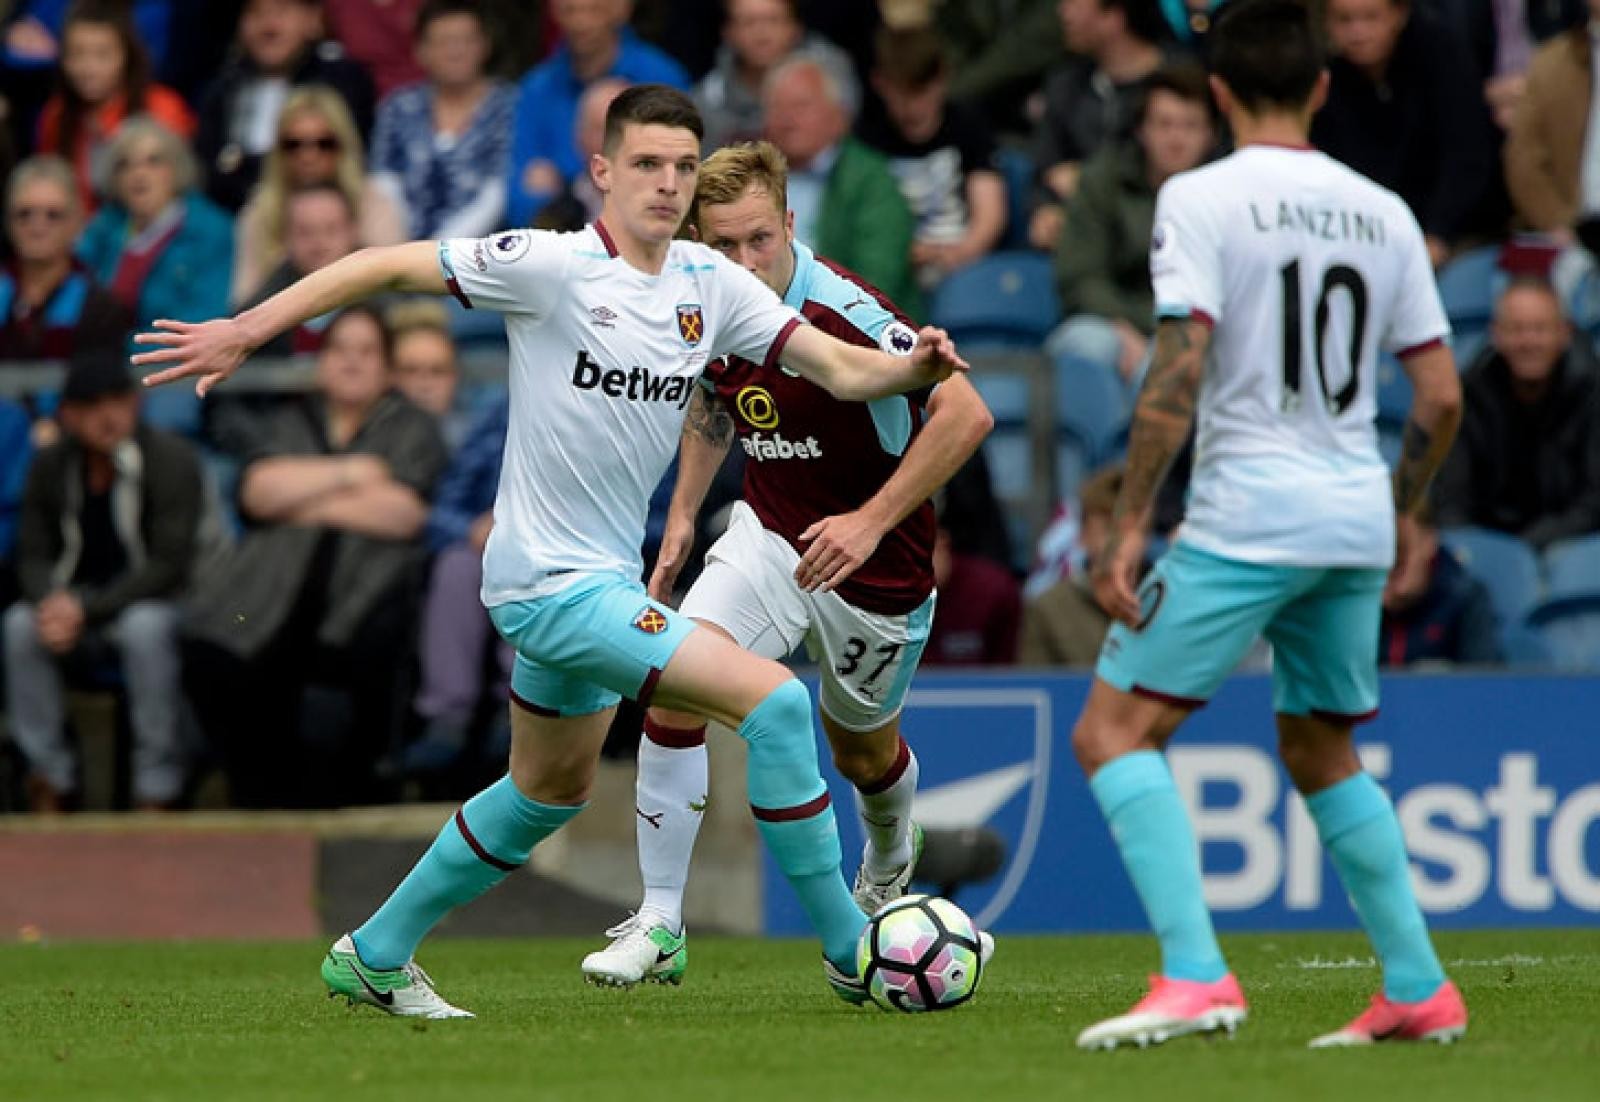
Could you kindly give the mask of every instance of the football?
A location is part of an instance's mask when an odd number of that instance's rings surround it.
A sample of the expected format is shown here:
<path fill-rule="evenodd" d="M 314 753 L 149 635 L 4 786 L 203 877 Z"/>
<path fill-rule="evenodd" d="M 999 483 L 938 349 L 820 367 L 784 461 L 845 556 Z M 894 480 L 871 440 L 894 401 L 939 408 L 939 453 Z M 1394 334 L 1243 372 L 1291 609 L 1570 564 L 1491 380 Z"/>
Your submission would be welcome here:
<path fill-rule="evenodd" d="M 966 1002 L 977 992 L 983 971 L 979 932 L 970 917 L 947 899 L 924 895 L 908 895 L 885 905 L 869 920 L 858 946 L 858 971 L 873 1001 L 883 1008 L 910 1013 L 951 1009 Z"/>

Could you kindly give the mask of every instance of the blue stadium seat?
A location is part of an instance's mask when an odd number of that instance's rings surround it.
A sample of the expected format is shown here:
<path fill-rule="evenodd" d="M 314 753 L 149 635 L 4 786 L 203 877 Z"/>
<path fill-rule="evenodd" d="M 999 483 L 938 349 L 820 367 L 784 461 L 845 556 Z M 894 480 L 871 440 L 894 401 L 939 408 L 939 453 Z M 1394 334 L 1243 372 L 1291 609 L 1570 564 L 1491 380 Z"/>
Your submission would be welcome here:
<path fill-rule="evenodd" d="M 1394 355 L 1383 355 L 1378 361 L 1376 374 L 1377 388 L 1376 393 L 1377 417 L 1380 427 L 1390 426 L 1401 427 L 1407 418 L 1412 400 L 1412 387 L 1403 365 Z"/>
<path fill-rule="evenodd" d="M 1062 318 L 1049 256 L 1033 252 L 1011 251 L 992 254 L 952 273 L 935 289 L 930 314 L 931 322 L 948 330 L 959 344 L 1011 348 L 1038 348 Z"/>
<path fill-rule="evenodd" d="M 1485 246 L 1462 254 L 1448 262 L 1438 275 L 1438 286 L 1447 315 L 1457 328 L 1482 330 L 1492 320 L 1495 295 L 1506 277 L 1499 266 L 1499 246 Z"/>
<path fill-rule="evenodd" d="M 1096 361 L 1064 354 L 1054 360 L 1057 426 L 1085 446 L 1087 462 L 1093 466 L 1101 465 L 1112 457 L 1128 428 L 1131 414 L 1127 389 L 1115 371 Z"/>
<path fill-rule="evenodd" d="M 1600 534 L 1565 539 L 1549 546 L 1544 555 L 1546 586 L 1546 601 L 1579 600 L 1592 597 L 1600 600 Z"/>
<path fill-rule="evenodd" d="M 1525 624 L 1517 624 L 1503 631 L 1500 639 L 1503 656 L 1509 666 L 1521 668 L 1548 669 L 1557 667 L 1557 659 L 1551 646 L 1539 631 Z"/>
<path fill-rule="evenodd" d="M 1546 602 L 1535 609 L 1530 618 L 1530 623 L 1539 634 L 1553 656 L 1554 667 L 1569 672 L 1600 673 L 1600 596 L 1579 600 L 1562 600 Z"/>
<path fill-rule="evenodd" d="M 1451 343 L 1458 370 L 1465 371 L 1471 366 L 1488 343 L 1488 331 L 1486 326 L 1481 328 L 1472 328 L 1456 329 L 1452 335 Z"/>
<path fill-rule="evenodd" d="M 1008 216 L 1006 229 L 999 246 L 1003 249 L 1025 249 L 1029 248 L 1028 229 L 1036 171 L 1032 157 L 1020 148 L 1002 146 L 996 152 L 996 167 L 1002 176 L 1006 186 Z"/>
<path fill-rule="evenodd" d="M 1094 470 L 1096 466 L 1085 444 L 1073 435 L 1064 433 L 1058 437 L 1055 447 L 1056 485 L 1061 501 L 1076 501 L 1080 485 Z"/>
<path fill-rule="evenodd" d="M 1464 527 L 1444 530 L 1441 534 L 1442 542 L 1471 574 L 1485 585 L 1501 624 L 1507 629 L 1522 623 L 1541 596 L 1541 576 L 1538 559 L 1532 547 L 1520 538 L 1504 533 L 1480 528 Z"/>
<path fill-rule="evenodd" d="M 191 382 L 183 381 L 178 383 L 141 390 L 141 417 L 145 424 L 193 439 L 199 439 L 202 421 L 202 406 Z"/>

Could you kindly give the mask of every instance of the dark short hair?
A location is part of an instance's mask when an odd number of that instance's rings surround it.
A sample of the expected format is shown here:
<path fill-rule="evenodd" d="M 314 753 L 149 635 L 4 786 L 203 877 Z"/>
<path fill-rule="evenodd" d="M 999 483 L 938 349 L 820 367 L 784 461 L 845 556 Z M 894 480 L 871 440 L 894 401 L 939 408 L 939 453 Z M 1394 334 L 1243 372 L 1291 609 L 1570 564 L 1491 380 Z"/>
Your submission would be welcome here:
<path fill-rule="evenodd" d="M 324 181 L 295 187 L 288 193 L 285 203 L 285 211 L 298 198 L 317 195 L 328 195 L 334 197 L 341 205 L 353 222 L 358 220 L 357 210 L 348 193 L 332 181 Z"/>
<path fill-rule="evenodd" d="M 1122 10 L 1127 31 L 1136 38 L 1148 43 L 1160 43 L 1171 37 L 1171 32 L 1158 0 L 1098 0 L 1102 10 Z"/>
<path fill-rule="evenodd" d="M 657 125 L 689 130 L 699 142 L 704 139 L 704 125 L 699 111 L 691 98 L 680 90 L 664 84 L 637 84 L 629 87 L 617 95 L 608 108 L 602 148 L 608 155 L 613 154 L 621 141 L 624 129 L 629 125 Z"/>
<path fill-rule="evenodd" d="M 1139 122 L 1143 123 L 1151 100 L 1156 92 L 1164 92 L 1182 100 L 1201 106 L 1214 124 L 1214 106 L 1206 72 L 1199 64 L 1187 61 L 1179 61 L 1165 65 L 1152 74 L 1147 82 L 1139 112 Z"/>
<path fill-rule="evenodd" d="M 1324 49 L 1305 5 L 1297 0 L 1232 0 L 1222 10 L 1208 38 L 1212 72 L 1224 82 L 1240 105 L 1252 112 L 1274 107 L 1295 110 L 1305 106 L 1325 65 Z"/>
<path fill-rule="evenodd" d="M 365 318 L 375 325 L 379 333 L 382 352 L 386 368 L 393 368 L 393 356 L 394 334 L 383 313 L 374 305 L 364 302 L 359 302 L 346 307 L 339 311 L 328 325 L 324 333 L 323 342 L 324 348 L 331 341 L 335 331 L 352 318 Z"/>
<path fill-rule="evenodd" d="M 949 69 L 941 37 L 931 26 L 925 25 L 897 28 L 886 26 L 879 29 L 875 38 L 875 71 L 888 83 L 899 88 L 920 90 L 944 77 Z"/>
<path fill-rule="evenodd" d="M 134 392 L 136 387 L 124 356 L 119 349 L 106 347 L 91 347 L 76 351 L 69 362 L 60 394 L 60 402 L 64 404 L 91 404 L 108 397 L 120 397 Z"/>
<path fill-rule="evenodd" d="M 457 15 L 465 15 L 476 19 L 481 28 L 488 29 L 488 19 L 482 0 L 426 0 L 419 8 L 414 25 L 413 34 L 414 40 L 420 40 L 432 23 L 442 18 Z"/>

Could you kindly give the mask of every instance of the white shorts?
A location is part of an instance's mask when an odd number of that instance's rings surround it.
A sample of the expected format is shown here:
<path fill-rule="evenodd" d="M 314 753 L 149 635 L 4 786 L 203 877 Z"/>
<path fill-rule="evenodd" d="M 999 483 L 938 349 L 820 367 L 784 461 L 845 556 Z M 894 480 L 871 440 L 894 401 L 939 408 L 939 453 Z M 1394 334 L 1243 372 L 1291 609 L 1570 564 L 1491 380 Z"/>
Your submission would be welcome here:
<path fill-rule="evenodd" d="M 844 729 L 860 733 L 879 729 L 898 716 L 928 638 L 935 604 L 935 593 L 909 614 L 885 615 L 856 608 L 834 592 L 804 592 L 793 578 L 800 557 L 784 538 L 765 529 L 746 502 L 735 503 L 728 529 L 707 553 L 706 567 L 680 605 L 680 614 L 715 625 L 728 633 L 742 649 L 778 661 L 805 645 L 810 656 L 820 664 L 820 707 L 827 717 Z"/>

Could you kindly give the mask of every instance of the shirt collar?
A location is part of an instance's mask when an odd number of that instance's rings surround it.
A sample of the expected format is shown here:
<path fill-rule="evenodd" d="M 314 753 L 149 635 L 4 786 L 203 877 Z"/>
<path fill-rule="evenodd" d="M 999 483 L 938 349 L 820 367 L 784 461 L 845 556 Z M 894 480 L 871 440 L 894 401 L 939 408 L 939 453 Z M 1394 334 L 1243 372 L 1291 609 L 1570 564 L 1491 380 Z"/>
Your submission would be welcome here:
<path fill-rule="evenodd" d="M 795 261 L 794 271 L 787 290 L 783 297 L 784 304 L 797 311 L 801 311 L 809 296 L 809 287 L 813 270 L 816 264 L 813 251 L 797 238 L 791 245 Z"/>

